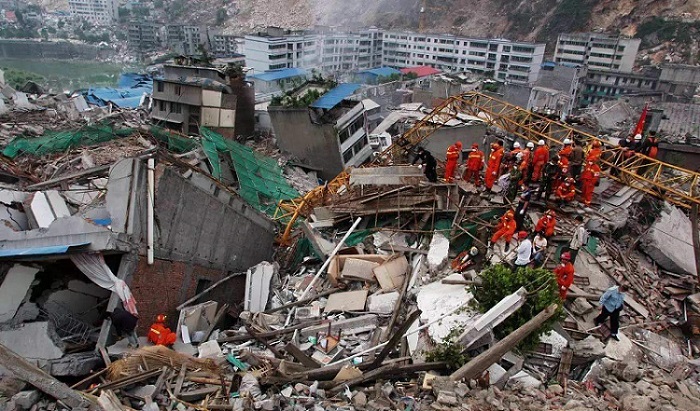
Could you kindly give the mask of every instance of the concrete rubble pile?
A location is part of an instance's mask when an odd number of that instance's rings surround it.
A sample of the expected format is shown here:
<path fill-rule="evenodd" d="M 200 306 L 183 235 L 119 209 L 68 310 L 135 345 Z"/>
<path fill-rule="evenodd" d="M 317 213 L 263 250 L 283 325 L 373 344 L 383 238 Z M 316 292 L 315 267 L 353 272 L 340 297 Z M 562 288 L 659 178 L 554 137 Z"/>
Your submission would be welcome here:
<path fill-rule="evenodd" d="M 456 184 L 429 184 L 417 166 L 375 167 L 351 170 L 344 186 L 292 226 L 291 239 L 244 269 L 221 266 L 225 275 L 178 293 L 176 309 L 166 306 L 169 283 L 192 282 L 205 270 L 193 269 L 181 276 L 175 269 L 162 269 L 155 292 L 138 280 L 146 271 L 131 271 L 129 283 L 135 294 L 142 288 L 152 292 L 137 299 L 141 313 L 167 312 L 175 341 L 167 347 L 151 344 L 152 318 L 139 314 L 139 348 L 130 347 L 128 340 L 111 337 L 105 309 L 121 303 L 128 309 L 130 298 L 113 295 L 88 275 L 98 268 L 113 266 L 120 281 L 131 264 L 127 258 L 115 263 L 109 253 L 157 249 L 156 259 L 199 258 L 200 235 L 223 241 L 227 230 L 243 241 L 222 251 L 205 249 L 207 255 L 225 256 L 232 265 L 245 255 L 230 256 L 265 234 L 261 228 L 245 226 L 259 214 L 231 228 L 222 217 L 202 232 L 178 231 L 164 235 L 180 219 L 187 226 L 207 217 L 203 207 L 186 214 L 189 183 L 207 194 L 197 198 L 198 206 L 220 200 L 231 204 L 245 188 L 240 174 L 213 179 L 211 159 L 201 147 L 172 153 L 149 129 L 137 127 L 133 136 L 38 157 L 20 156 L 5 170 L 19 180 L 0 189 L 4 240 L 29 240 L 77 233 L 83 241 L 65 244 L 71 260 L 29 261 L 1 243 L 0 291 L 0 366 L 6 369 L 0 385 L 0 402 L 5 409 L 56 410 L 95 407 L 112 410 L 456 410 L 609 410 L 693 410 L 700 401 L 698 345 L 700 297 L 686 251 L 660 239 L 668 225 L 690 231 L 685 214 L 607 181 L 600 185 L 593 208 L 573 203 L 557 210 L 557 230 L 549 239 L 544 269 L 551 270 L 571 238 L 578 214 L 586 218 L 592 237 L 576 257 L 574 284 L 562 304 L 564 315 L 532 350 L 521 350 L 519 343 L 555 313 L 556 305 L 548 307 L 505 337 L 498 338 L 497 328 L 533 297 L 533 290 L 519 288 L 482 312 L 470 287 L 483 281 L 480 274 L 491 265 L 511 265 L 514 240 L 506 256 L 497 256 L 488 242 L 495 222 L 510 206 L 503 197 L 458 180 Z M 617 283 L 628 286 L 619 340 L 609 339 L 610 329 L 594 325 L 602 292 Z M 154 217 L 131 214 L 154 198 L 159 242 L 132 242 L 131 234 Z M 310 191 L 310 175 L 294 165 L 284 174 L 300 192 Z M 628 216 L 650 204 L 664 210 L 644 228 Z M 535 200 L 523 220 L 527 227 L 534 225 L 549 205 Z M 436 359 L 434 352 L 450 339 L 455 357 Z M 78 257 L 88 246 L 102 252 L 96 262 Z M 159 166 L 141 166 L 138 160 L 158 151 Z M 129 190 L 152 183 L 158 183 L 156 195 Z M 257 243 L 247 248 L 247 253 L 259 252 Z M 92 232 L 80 232 L 89 219 Z M 234 208 L 242 212 L 251 207 L 242 203 Z"/>

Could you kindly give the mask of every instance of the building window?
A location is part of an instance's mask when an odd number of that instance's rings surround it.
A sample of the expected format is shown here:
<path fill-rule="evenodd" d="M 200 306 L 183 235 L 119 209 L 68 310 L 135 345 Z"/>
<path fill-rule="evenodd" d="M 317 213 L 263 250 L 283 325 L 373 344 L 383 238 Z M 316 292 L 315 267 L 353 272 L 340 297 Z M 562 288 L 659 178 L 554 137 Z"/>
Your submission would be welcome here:
<path fill-rule="evenodd" d="M 159 92 L 163 92 L 164 90 L 164 83 L 162 81 L 158 81 L 157 84 L 157 91 Z"/>
<path fill-rule="evenodd" d="M 171 112 L 175 114 L 179 114 L 182 112 L 181 109 L 181 104 L 177 103 L 171 103 Z"/>
<path fill-rule="evenodd" d="M 160 100 L 158 103 L 159 111 L 164 111 L 166 110 L 165 105 L 165 101 Z"/>
<path fill-rule="evenodd" d="M 181 87 L 180 85 L 176 85 L 174 88 L 174 93 L 177 95 L 181 95 L 182 92 Z"/>

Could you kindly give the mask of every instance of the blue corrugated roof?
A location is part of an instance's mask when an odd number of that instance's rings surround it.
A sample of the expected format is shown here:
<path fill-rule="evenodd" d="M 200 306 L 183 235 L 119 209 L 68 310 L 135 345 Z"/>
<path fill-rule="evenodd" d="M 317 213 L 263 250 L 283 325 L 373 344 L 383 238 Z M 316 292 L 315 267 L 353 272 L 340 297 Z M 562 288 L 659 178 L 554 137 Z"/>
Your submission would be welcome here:
<path fill-rule="evenodd" d="M 111 102 L 121 108 L 137 108 L 143 94 L 151 94 L 153 89 L 153 80 L 150 75 L 146 75 L 134 73 L 123 73 L 118 80 L 118 88 L 106 87 L 89 88 L 84 94 L 88 103 L 99 106 L 104 106 Z"/>
<path fill-rule="evenodd" d="M 52 246 L 36 247 L 19 249 L 0 249 L 0 258 L 5 257 L 16 257 L 40 255 L 48 255 L 63 254 L 67 252 L 70 247 L 84 246 L 90 244 L 90 242 Z"/>
<path fill-rule="evenodd" d="M 348 97 L 361 87 L 361 84 L 349 83 L 345 83 L 337 86 L 326 93 L 309 106 L 313 108 L 331 109 L 341 102 L 344 99 Z"/>
<path fill-rule="evenodd" d="M 382 66 L 380 67 L 359 71 L 358 74 L 368 74 L 377 76 L 388 77 L 394 74 L 402 74 L 399 70 L 389 67 Z"/>
<path fill-rule="evenodd" d="M 249 79 L 265 81 L 274 81 L 293 77 L 304 76 L 307 74 L 305 70 L 298 68 L 287 68 L 283 69 L 273 70 L 258 74 L 248 76 Z"/>

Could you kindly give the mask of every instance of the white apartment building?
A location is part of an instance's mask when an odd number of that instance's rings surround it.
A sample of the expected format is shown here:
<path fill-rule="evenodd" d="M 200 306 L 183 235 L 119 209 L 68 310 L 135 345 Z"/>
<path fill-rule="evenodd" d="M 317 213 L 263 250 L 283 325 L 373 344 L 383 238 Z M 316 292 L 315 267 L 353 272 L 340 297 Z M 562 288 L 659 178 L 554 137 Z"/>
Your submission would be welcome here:
<path fill-rule="evenodd" d="M 504 39 L 483 39 L 460 37 L 452 35 L 422 34 L 410 32 L 400 32 L 390 31 L 383 34 L 383 65 L 398 68 L 418 66 L 429 66 L 445 71 L 470 71 L 480 73 L 492 73 L 496 80 L 518 83 L 532 83 L 538 78 L 540 67 L 543 61 L 545 50 L 545 43 L 514 42 Z"/>
<path fill-rule="evenodd" d="M 118 18 L 118 4 L 117 0 L 68 0 L 69 11 L 72 18 L 83 19 L 95 25 L 105 26 L 114 24 Z"/>
<path fill-rule="evenodd" d="M 557 63 L 569 63 L 585 65 L 589 68 L 595 70 L 610 70 L 628 73 L 632 71 L 641 40 L 598 33 L 575 33 L 571 34 L 560 34 L 557 41 L 554 58 Z"/>
<path fill-rule="evenodd" d="M 343 73 L 382 66 L 382 30 L 375 28 L 363 29 L 365 30 L 343 32 L 339 31 L 330 31 L 318 33 L 318 41 L 322 44 L 321 53 L 321 70 L 325 73 Z"/>
<path fill-rule="evenodd" d="M 246 57 L 246 66 L 253 70 L 252 74 L 259 74 L 266 71 L 287 68 L 318 69 L 320 61 L 319 43 L 316 34 L 300 31 L 291 31 L 274 28 L 268 28 L 267 32 L 244 36 L 243 53 Z"/>

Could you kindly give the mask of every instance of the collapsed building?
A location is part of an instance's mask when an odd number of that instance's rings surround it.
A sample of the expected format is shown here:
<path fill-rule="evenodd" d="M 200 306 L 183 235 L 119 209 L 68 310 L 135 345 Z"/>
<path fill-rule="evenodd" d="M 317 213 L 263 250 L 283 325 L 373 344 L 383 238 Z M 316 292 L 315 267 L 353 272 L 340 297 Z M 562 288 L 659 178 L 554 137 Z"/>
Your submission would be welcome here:
<path fill-rule="evenodd" d="M 575 262 L 576 274 L 560 320 L 540 338 L 534 350 L 520 350 L 517 344 L 556 311 L 545 307 L 508 335 L 498 337 L 499 326 L 535 298 L 535 289 L 517 289 L 483 312 L 472 305 L 480 298 L 476 286 L 487 267 L 488 237 L 495 219 L 512 206 L 500 193 L 483 191 L 466 182 L 429 184 L 419 168 L 406 165 L 401 156 L 432 138 L 423 131 L 450 126 L 450 116 L 487 125 L 483 145 L 506 137 L 517 139 L 544 134 L 520 118 L 510 130 L 492 99 L 467 114 L 467 96 L 451 111 L 435 110 L 401 133 L 404 145 L 387 150 L 397 157 L 375 159 L 374 167 L 350 168 L 324 186 L 315 188 L 314 179 L 284 157 L 263 156 L 268 140 L 240 144 L 202 126 L 197 138 L 142 124 L 129 127 L 112 123 L 14 138 L 4 146 L 0 255 L 3 265 L 0 364 L 44 393 L 15 390 L 6 396 L 18 407 L 45 409 L 93 407 L 124 409 L 188 408 L 199 409 L 479 409 L 546 409 L 694 409 L 700 396 L 696 323 L 700 310 L 691 236 L 696 235 L 678 197 L 667 194 L 668 204 L 653 197 L 637 177 L 624 183 L 610 175 L 597 188 L 592 208 L 573 203 L 558 209 L 559 225 L 548 246 L 545 270 L 551 270 L 570 239 L 577 215 L 586 216 L 591 237 Z M 171 349 L 151 345 L 142 336 L 140 349 L 127 349 L 125 340 L 116 341 L 103 314 L 119 304 L 139 312 L 139 335 L 144 336 L 155 314 L 168 314 L 177 340 Z M 628 285 L 620 341 L 606 340 L 609 329 L 594 327 L 599 295 L 612 284 Z M 431 355 L 448 339 L 459 364 Z M 532 226 L 550 204 L 535 201 L 524 222 Z M 567 131 L 566 126 L 538 116 L 541 123 Z M 32 364 L 63 380 L 51 379 Z M 464 258 L 475 247 L 476 255 Z"/>

